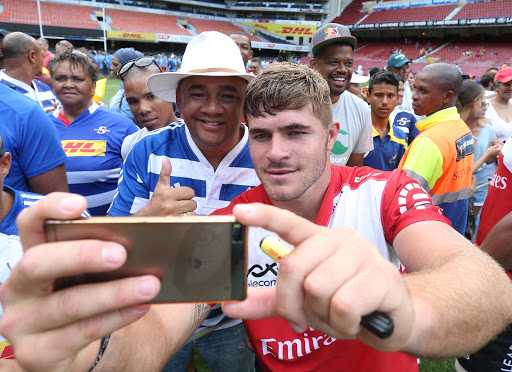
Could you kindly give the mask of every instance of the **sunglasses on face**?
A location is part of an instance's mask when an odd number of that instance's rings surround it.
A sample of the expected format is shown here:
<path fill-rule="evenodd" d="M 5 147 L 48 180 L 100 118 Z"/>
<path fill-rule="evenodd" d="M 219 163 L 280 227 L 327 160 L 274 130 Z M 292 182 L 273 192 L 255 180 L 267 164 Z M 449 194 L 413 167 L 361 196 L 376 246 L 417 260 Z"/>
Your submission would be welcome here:
<path fill-rule="evenodd" d="M 128 72 L 133 66 L 140 67 L 147 67 L 153 64 L 155 64 L 162 73 L 162 71 L 160 67 L 155 60 L 151 57 L 142 57 L 129 61 L 124 64 L 118 69 L 117 73 L 121 78 L 122 81 L 123 79 L 122 75 Z"/>

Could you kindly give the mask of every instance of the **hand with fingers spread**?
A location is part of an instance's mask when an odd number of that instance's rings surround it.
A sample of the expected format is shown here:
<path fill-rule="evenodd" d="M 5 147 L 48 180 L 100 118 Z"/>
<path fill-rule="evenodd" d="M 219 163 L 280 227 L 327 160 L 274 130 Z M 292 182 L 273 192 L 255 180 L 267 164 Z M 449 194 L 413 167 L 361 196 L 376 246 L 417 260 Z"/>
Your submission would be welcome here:
<path fill-rule="evenodd" d="M 195 215 L 194 211 L 197 207 L 197 203 L 192 199 L 195 195 L 194 190 L 189 187 L 171 187 L 170 178 L 172 171 L 172 165 L 168 159 L 162 159 L 162 166 L 159 177 L 158 182 L 155 187 L 153 195 L 146 206 L 136 213 L 137 216 L 160 216 Z"/>
<path fill-rule="evenodd" d="M 77 219 L 86 207 L 86 200 L 80 196 L 62 193 L 54 193 L 41 200 L 19 215 L 18 224 L 22 244 L 24 248 L 24 256 L 15 267 L 7 280 L 0 288 L 0 298 L 4 311 L 0 324 L 0 333 L 10 341 L 14 348 L 17 361 L 30 371 L 58 371 L 89 370 L 98 354 L 99 339 L 139 319 L 147 313 L 149 306 L 137 304 L 148 302 L 158 294 L 160 286 L 159 280 L 152 276 L 135 277 L 103 283 L 82 285 L 54 292 L 53 287 L 56 278 L 90 272 L 109 271 L 120 267 L 126 259 L 126 251 L 121 245 L 105 241 L 89 240 L 53 243 L 46 243 L 44 237 L 44 220 L 49 219 Z"/>
<path fill-rule="evenodd" d="M 250 288 L 248 299 L 242 303 L 224 304 L 222 309 L 229 317 L 248 319 L 260 319 L 280 316 L 287 320 L 295 332 L 302 333 L 310 327 L 337 339 L 360 339 L 374 348 L 389 351 L 399 350 L 405 346 L 411 335 L 414 318 L 412 303 L 405 285 L 397 268 L 382 257 L 374 245 L 348 227 L 340 226 L 330 229 L 312 223 L 285 210 L 259 204 L 245 205 L 240 203 L 232 211 L 240 222 L 247 225 L 261 227 L 278 234 L 281 238 L 295 246 L 294 251 L 281 259 L 276 287 L 261 290 Z M 389 339 L 380 339 L 360 326 L 361 318 L 377 310 L 388 314 L 395 322 L 395 330 Z"/>

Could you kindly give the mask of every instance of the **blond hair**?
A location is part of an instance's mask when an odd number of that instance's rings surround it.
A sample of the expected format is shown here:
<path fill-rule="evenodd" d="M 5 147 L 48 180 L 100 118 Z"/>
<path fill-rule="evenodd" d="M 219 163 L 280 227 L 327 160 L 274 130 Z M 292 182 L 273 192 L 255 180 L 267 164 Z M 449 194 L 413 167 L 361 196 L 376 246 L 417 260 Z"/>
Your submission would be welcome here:
<path fill-rule="evenodd" d="M 329 88 L 324 78 L 315 70 L 308 67 L 286 62 L 274 63 L 267 65 L 260 75 L 250 82 L 247 88 L 243 105 L 244 116 L 249 124 L 248 117 L 260 117 L 266 115 L 274 115 L 283 110 L 298 110 L 310 104 L 314 116 L 320 120 L 326 130 L 332 121 L 332 109 Z"/>

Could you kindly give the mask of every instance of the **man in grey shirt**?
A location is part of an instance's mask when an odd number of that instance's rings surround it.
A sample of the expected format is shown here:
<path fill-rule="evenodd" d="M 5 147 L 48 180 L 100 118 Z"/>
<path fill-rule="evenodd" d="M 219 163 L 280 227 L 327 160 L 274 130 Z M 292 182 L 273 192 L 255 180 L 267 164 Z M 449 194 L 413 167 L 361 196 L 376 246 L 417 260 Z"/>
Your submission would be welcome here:
<path fill-rule="evenodd" d="M 314 33 L 312 47 L 314 57 L 309 65 L 320 72 L 329 85 L 334 119 L 340 121 L 340 131 L 331 154 L 331 163 L 335 165 L 362 166 L 364 154 L 373 149 L 372 126 L 369 106 L 365 102 L 348 91 L 353 70 L 354 51 L 356 44 L 356 38 L 351 35 L 349 29 L 341 24 L 329 23 L 320 28 Z"/>

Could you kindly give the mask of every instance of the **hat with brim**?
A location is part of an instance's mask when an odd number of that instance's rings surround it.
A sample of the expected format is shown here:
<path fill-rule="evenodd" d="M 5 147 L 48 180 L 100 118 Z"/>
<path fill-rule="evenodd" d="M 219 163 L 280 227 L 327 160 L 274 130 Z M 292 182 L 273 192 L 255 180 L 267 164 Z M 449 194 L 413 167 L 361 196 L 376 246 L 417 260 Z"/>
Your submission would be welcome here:
<path fill-rule="evenodd" d="M 348 43 L 354 50 L 356 47 L 357 41 L 355 37 L 351 35 L 350 30 L 345 26 L 339 24 L 333 23 L 328 23 L 315 31 L 312 38 L 312 47 L 313 55 L 315 55 L 324 47 L 333 43 Z"/>
<path fill-rule="evenodd" d="M 147 84 L 151 92 L 161 99 L 172 102 L 175 97 L 175 91 L 182 79 L 193 76 L 214 77 L 218 76 L 223 77 L 239 77 L 249 82 L 256 76 L 247 73 L 238 47 L 234 41 L 226 35 L 215 31 L 208 31 L 200 34 L 191 40 L 187 46 L 182 61 L 181 69 L 177 72 L 167 72 L 155 74 L 148 78 Z"/>
<path fill-rule="evenodd" d="M 368 76 L 360 75 L 356 73 L 353 73 L 350 82 L 352 84 L 362 84 L 368 82 L 370 78 Z"/>
<path fill-rule="evenodd" d="M 512 67 L 506 67 L 508 68 L 503 68 L 496 73 L 494 80 L 496 82 L 506 83 L 512 80 Z"/>
<path fill-rule="evenodd" d="M 396 53 L 392 55 L 389 57 L 386 68 L 388 69 L 394 67 L 399 68 L 406 64 L 407 63 L 411 63 L 411 62 L 404 54 L 400 53 Z"/>

